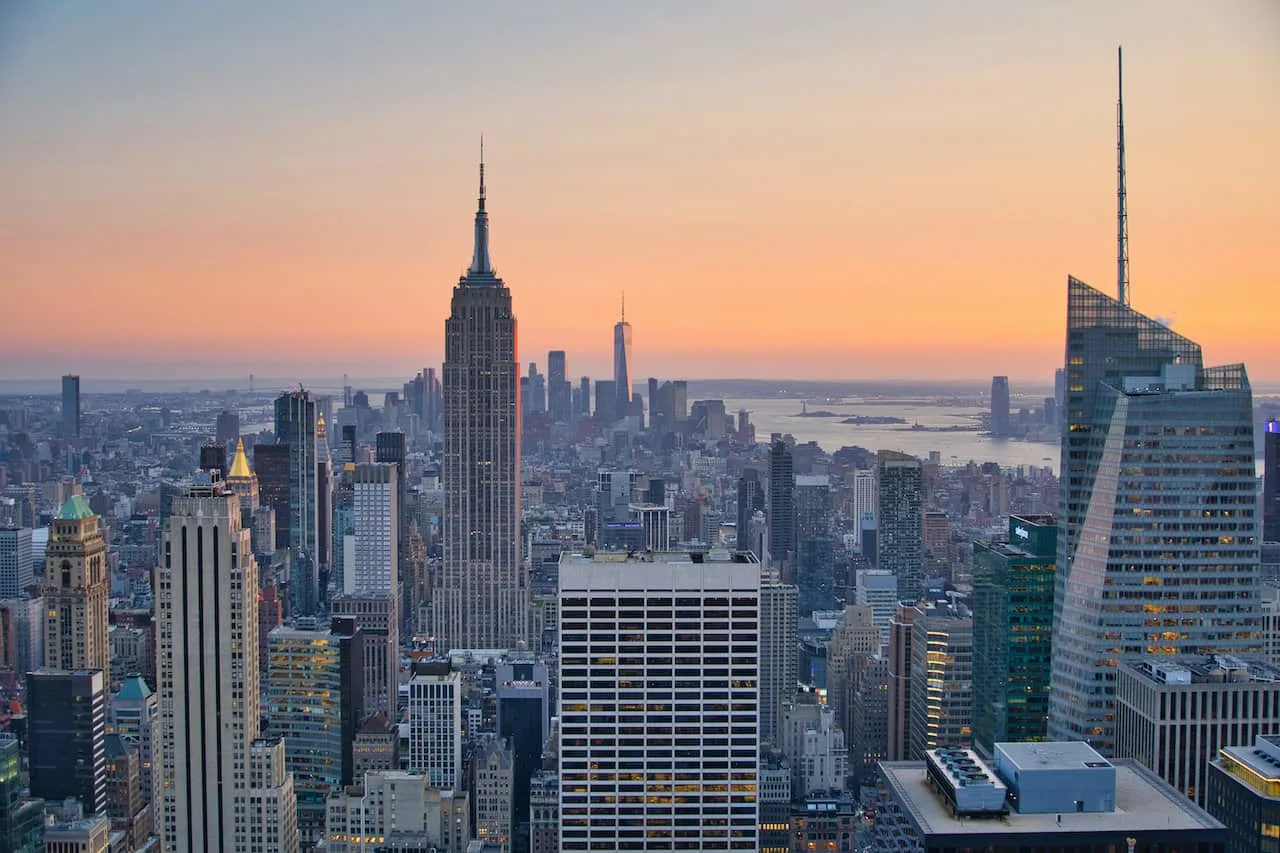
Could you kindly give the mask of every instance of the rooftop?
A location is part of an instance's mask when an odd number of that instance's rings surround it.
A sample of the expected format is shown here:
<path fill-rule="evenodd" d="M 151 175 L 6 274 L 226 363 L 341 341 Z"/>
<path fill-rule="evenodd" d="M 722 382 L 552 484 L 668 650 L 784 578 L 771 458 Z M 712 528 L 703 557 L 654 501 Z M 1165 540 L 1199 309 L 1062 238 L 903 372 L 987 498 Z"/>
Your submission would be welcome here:
<path fill-rule="evenodd" d="M 93 517 L 95 514 L 82 494 L 73 494 L 65 502 L 57 514 L 57 520 L 79 520 Z"/>
<path fill-rule="evenodd" d="M 1122 663 L 1122 668 L 1138 675 L 1151 682 L 1170 685 L 1187 685 L 1211 683 L 1245 683 L 1258 682 L 1269 683 L 1280 682 L 1280 668 L 1259 658 L 1219 654 L 1218 655 L 1150 658 Z"/>
<path fill-rule="evenodd" d="M 1041 834 L 1087 832 L 1109 832 L 1191 830 L 1220 830 L 1221 824 L 1136 761 L 1125 759 L 1112 762 L 1116 768 L 1116 808 L 1113 812 L 1023 814 L 1011 811 L 1004 820 L 974 819 L 952 816 L 949 804 L 932 791 L 927 780 L 923 762 L 880 762 L 882 774 L 893 794 L 923 833 L 930 836 L 940 835 Z"/>
<path fill-rule="evenodd" d="M 1061 770 L 1087 768 L 1109 767 L 1110 763 L 1086 743 L 1077 741 L 1047 743 L 1023 742 L 995 744 L 1008 758 L 1011 764 L 1019 771 L 1030 770 Z"/>

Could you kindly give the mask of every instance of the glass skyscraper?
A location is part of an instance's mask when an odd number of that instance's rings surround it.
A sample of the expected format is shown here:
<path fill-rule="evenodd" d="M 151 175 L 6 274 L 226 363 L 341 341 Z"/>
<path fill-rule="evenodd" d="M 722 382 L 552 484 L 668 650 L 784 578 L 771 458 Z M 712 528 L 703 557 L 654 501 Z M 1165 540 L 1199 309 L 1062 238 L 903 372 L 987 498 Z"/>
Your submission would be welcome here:
<path fill-rule="evenodd" d="M 316 613 L 320 598 L 318 569 L 320 560 L 317 467 L 317 422 L 316 405 L 309 392 L 299 390 L 281 395 L 275 402 L 275 430 L 277 443 L 289 446 L 289 546 L 292 551 L 290 579 L 290 612 L 295 615 L 310 615 Z"/>
<path fill-rule="evenodd" d="M 973 741 L 985 756 L 993 755 L 995 742 L 1042 741 L 1046 739 L 1057 533 L 1057 520 L 1050 516 L 1011 516 L 1008 543 L 975 543 L 973 585 L 973 655 L 982 665 L 974 667 L 973 680 L 974 703 Z"/>
<path fill-rule="evenodd" d="M 1256 650 L 1260 642 L 1258 529 L 1251 390 L 1243 365 L 1205 369 L 1199 345 L 1083 283 L 1069 279 L 1066 356 L 1067 385 L 1062 452 L 1057 578 L 1055 592 L 1049 740 L 1086 740 L 1105 755 L 1113 750 L 1116 665 L 1122 658 Z"/>

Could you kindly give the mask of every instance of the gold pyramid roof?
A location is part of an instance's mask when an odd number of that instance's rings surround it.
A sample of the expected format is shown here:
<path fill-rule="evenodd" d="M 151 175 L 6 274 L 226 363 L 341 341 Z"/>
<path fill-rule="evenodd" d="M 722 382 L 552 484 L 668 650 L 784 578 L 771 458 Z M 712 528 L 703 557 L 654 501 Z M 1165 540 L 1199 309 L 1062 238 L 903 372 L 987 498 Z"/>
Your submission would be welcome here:
<path fill-rule="evenodd" d="M 255 476 L 249 464 L 245 451 L 242 439 L 238 439 L 234 458 L 228 474 L 228 478 L 242 478 L 247 479 Z"/>

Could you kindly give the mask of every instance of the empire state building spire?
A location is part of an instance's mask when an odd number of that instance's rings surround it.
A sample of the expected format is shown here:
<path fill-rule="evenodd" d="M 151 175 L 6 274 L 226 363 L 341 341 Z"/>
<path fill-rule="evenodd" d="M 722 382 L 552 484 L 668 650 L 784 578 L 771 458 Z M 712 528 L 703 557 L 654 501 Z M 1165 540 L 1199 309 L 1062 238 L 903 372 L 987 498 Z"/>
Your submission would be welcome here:
<path fill-rule="evenodd" d="M 468 272 L 470 276 L 483 276 L 488 277 L 494 275 L 489 255 L 489 243 L 488 218 L 485 206 L 486 197 L 483 135 L 480 146 L 478 210 L 476 211 L 473 260 Z"/>

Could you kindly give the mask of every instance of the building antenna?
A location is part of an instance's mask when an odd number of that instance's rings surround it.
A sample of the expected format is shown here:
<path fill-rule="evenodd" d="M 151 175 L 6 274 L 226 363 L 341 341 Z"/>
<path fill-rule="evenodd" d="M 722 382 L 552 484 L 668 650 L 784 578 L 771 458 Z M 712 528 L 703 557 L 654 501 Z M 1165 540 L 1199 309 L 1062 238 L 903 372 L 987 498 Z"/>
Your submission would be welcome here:
<path fill-rule="evenodd" d="M 1123 76 L 1122 47 L 1117 48 L 1118 69 L 1117 130 L 1117 287 L 1118 301 L 1125 306 L 1130 306 L 1130 279 L 1125 143 L 1123 100 Z"/>
<path fill-rule="evenodd" d="M 625 288 L 621 293 L 621 315 L 620 322 L 625 323 Z"/>

